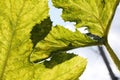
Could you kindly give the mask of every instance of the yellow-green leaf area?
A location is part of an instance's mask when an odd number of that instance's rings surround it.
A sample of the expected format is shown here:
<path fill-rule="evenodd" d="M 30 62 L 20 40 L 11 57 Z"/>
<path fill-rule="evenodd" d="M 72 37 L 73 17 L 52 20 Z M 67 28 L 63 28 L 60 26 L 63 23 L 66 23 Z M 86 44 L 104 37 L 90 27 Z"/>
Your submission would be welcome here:
<path fill-rule="evenodd" d="M 41 76 L 40 80 L 75 80 L 79 78 L 79 77 L 83 72 L 86 67 L 87 60 L 86 59 L 73 54 L 63 53 L 59 53 L 61 54 L 55 54 L 51 59 L 51 61 L 45 61 L 44 63 L 48 69 L 39 76 Z"/>
<path fill-rule="evenodd" d="M 77 30 L 74 32 L 71 31 L 67 29 L 62 26 L 57 25 L 57 26 L 52 27 L 52 29 L 48 35 L 46 36 L 44 40 L 42 40 L 39 42 L 38 43 L 35 47 L 30 57 L 30 61 L 35 62 L 37 62 L 44 59 L 52 56 L 52 54 L 56 54 L 57 53 L 66 51 L 77 48 L 81 47 L 90 46 L 96 45 L 98 44 L 102 44 L 97 42 L 99 41 L 95 40 L 91 39 L 91 38 L 84 34 L 84 35 L 80 32 Z"/>
<path fill-rule="evenodd" d="M 76 80 L 83 72 L 86 67 L 86 63 L 87 63 L 86 59 L 83 58 L 73 54 L 59 53 L 61 54 L 54 55 L 50 61 L 47 61 L 47 60 L 42 63 L 31 65 L 26 65 L 14 71 L 11 71 L 7 72 L 7 74 L 4 79 L 7 80 Z"/>
<path fill-rule="evenodd" d="M 13 80 L 17 80 L 17 76 L 16 78 L 17 73 L 11 76 L 9 76 L 10 72 L 11 74 L 17 70 L 19 70 L 19 73 L 24 72 L 21 68 L 30 65 L 28 61 L 28 57 L 30 53 L 32 50 L 32 45 L 33 45 L 30 39 L 30 32 L 35 24 L 39 23 L 44 20 L 44 19 L 48 17 L 48 1 L 46 0 L 0 0 L 0 80 Z M 8 76 L 12 78 L 10 79 L 8 77 Z M 30 76 L 28 75 L 27 75 L 25 76 Z M 15 78 L 12 77 L 14 76 Z"/>
<path fill-rule="evenodd" d="M 62 18 L 66 21 L 69 21 L 76 22 L 76 26 L 77 28 L 82 27 L 88 27 L 88 28 L 92 34 L 93 34 L 97 35 L 101 37 L 106 36 L 106 35 L 108 32 L 111 22 L 112 19 L 114 15 L 115 10 L 119 2 L 119 0 L 52 0 L 53 4 L 54 2 L 55 7 L 60 8 L 64 9 L 63 10 Z"/>
<path fill-rule="evenodd" d="M 46 36 L 49 32 L 51 24 L 51 22 L 48 13 L 49 8 L 48 7 L 48 0 L 0 0 L 0 80 L 74 80 L 78 78 L 83 72 L 86 66 L 87 61 L 86 60 L 86 59 L 73 54 L 62 53 L 58 54 L 52 56 L 51 60 L 49 61 L 46 60 L 40 63 L 33 63 L 29 61 L 30 59 L 31 54 L 34 50 L 33 51 L 33 46 L 43 39 L 45 38 L 40 38 L 34 39 L 36 38 L 32 36 L 41 36 L 41 34 L 45 35 Z M 40 32 L 38 31 L 40 35 L 37 35 L 37 33 L 34 33 L 34 27 L 40 27 L 41 31 Z M 49 27 L 48 31 L 44 29 L 47 28 Z M 39 57 L 41 56 L 36 56 Z"/>

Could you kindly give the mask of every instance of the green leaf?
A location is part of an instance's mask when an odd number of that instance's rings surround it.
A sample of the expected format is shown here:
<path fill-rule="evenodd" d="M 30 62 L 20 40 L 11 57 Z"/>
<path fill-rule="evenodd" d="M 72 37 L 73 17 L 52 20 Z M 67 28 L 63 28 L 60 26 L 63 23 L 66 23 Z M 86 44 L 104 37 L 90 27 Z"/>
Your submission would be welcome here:
<path fill-rule="evenodd" d="M 59 53 L 61 54 L 54 54 L 52 58 L 51 57 L 51 61 L 45 61 L 44 65 L 45 63 L 45 66 L 49 69 L 47 70 L 41 74 L 42 78 L 41 76 L 40 80 L 76 80 L 83 72 L 86 66 L 87 61 L 85 61 L 87 60 L 83 58 L 73 54 L 63 53 Z"/>
<path fill-rule="evenodd" d="M 76 27 L 78 28 L 83 27 L 85 26 L 86 28 L 87 26 L 90 31 L 90 33 L 97 35 L 101 37 L 106 36 L 108 32 L 111 22 L 112 19 L 114 15 L 115 10 L 119 2 L 119 0 L 52 0 L 55 6 L 55 7 L 60 8 L 64 9 L 63 10 L 62 18 L 66 21 L 69 21 L 76 22 Z"/>
<path fill-rule="evenodd" d="M 46 33 L 45 29 L 46 31 L 45 26 L 50 28 L 51 22 L 49 18 L 48 11 L 49 10 L 48 5 L 48 0 L 1 0 L 0 3 L 0 80 L 57 80 L 71 80 L 77 79 L 84 70 L 86 66 L 86 59 L 82 58 L 78 56 L 71 56 L 71 54 L 62 53 L 57 56 L 58 55 L 53 55 L 53 58 L 49 61 L 45 61 L 40 63 L 34 64 L 29 61 L 30 56 L 33 50 L 33 46 L 43 39 L 48 34 L 50 29 L 49 28 Z M 43 31 L 37 32 L 41 34 L 39 35 L 36 35 L 38 34 L 33 31 L 37 28 L 34 27 L 41 27 L 40 29 L 44 31 L 42 32 Z M 42 33 L 43 35 L 45 35 L 40 38 L 34 39 L 36 38 L 32 36 L 41 36 Z M 48 67 L 51 66 L 53 67 Z M 62 56 L 62 60 L 61 58 Z"/>
<path fill-rule="evenodd" d="M 88 36 L 93 36 L 94 39 L 98 39 L 98 42 L 101 42 L 104 46 L 105 44 L 106 48 L 108 51 L 112 59 L 120 71 L 120 61 L 116 54 L 113 51 L 110 47 L 108 43 L 108 40 L 107 39 L 111 23 L 115 13 L 117 7 L 119 3 L 119 0 L 52 0 L 52 3 L 53 1 L 55 7 L 60 8 L 64 9 L 63 10 L 62 18 L 66 21 L 76 22 L 76 28 L 87 27 L 90 32 Z"/>
<path fill-rule="evenodd" d="M 75 32 L 73 32 L 61 26 L 54 26 L 56 27 L 52 27 L 52 29 L 48 35 L 46 36 L 44 40 L 42 40 L 39 42 L 38 43 L 35 47 L 33 52 L 30 57 L 31 60 L 30 61 L 34 62 L 38 62 L 45 59 L 46 58 L 50 57 L 53 54 L 61 52 L 70 50 L 71 49 L 82 47 L 96 45 L 101 43 L 98 43 L 98 41 L 92 39 L 86 35 L 81 34 L 77 29 Z"/>

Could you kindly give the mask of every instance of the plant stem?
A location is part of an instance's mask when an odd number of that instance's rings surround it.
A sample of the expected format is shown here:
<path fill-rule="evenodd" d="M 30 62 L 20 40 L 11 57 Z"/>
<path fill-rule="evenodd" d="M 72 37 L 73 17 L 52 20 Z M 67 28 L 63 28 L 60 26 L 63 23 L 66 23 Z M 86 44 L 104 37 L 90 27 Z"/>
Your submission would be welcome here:
<path fill-rule="evenodd" d="M 113 61 L 117 67 L 120 72 L 120 60 L 119 59 L 110 46 L 107 41 L 107 39 L 104 44 L 110 55 Z"/>
<path fill-rule="evenodd" d="M 110 65 L 108 60 L 102 47 L 100 46 L 98 46 L 98 48 L 103 59 L 108 70 L 111 78 L 113 80 L 118 80 L 118 79 L 113 72 Z"/>

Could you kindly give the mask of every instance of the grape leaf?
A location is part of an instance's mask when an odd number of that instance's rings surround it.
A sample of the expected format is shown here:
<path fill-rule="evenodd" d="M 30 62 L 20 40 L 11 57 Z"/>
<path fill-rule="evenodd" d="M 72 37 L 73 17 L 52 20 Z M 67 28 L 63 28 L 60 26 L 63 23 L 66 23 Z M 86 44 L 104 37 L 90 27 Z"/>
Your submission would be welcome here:
<path fill-rule="evenodd" d="M 90 32 L 88 35 L 93 37 L 93 39 L 97 39 L 99 40 L 100 38 L 100 41 L 97 42 L 100 42 L 105 46 L 109 53 L 111 57 L 115 64 L 118 68 L 120 71 L 120 61 L 119 59 L 112 49 L 108 43 L 108 39 L 107 39 L 110 27 L 112 21 L 117 7 L 119 3 L 119 0 L 52 0 L 53 3 L 55 7 L 60 8 L 64 9 L 63 10 L 62 18 L 66 21 L 76 22 L 76 28 L 87 27 Z"/>
<path fill-rule="evenodd" d="M 58 54 L 54 54 L 52 58 L 51 57 L 51 61 L 46 61 L 44 62 L 45 66 L 49 69 L 47 70 L 40 75 L 44 77 L 39 78 L 41 79 L 39 80 L 76 80 L 83 72 L 85 68 L 87 60 L 86 62 L 86 59 L 85 59 L 74 54 L 62 53 Z"/>
<path fill-rule="evenodd" d="M 42 25 L 43 30 L 44 30 L 46 24 L 47 24 L 50 25 L 51 25 L 51 23 L 49 19 L 48 10 L 49 10 L 48 5 L 48 0 L 0 0 L 0 80 L 56 80 L 54 79 L 61 80 L 66 80 L 70 79 L 72 80 L 76 79 L 81 75 L 84 70 L 86 66 L 87 61 L 83 58 L 78 56 L 71 56 L 71 54 L 62 53 L 57 55 L 54 55 L 53 56 L 50 61 L 45 61 L 40 63 L 34 64 L 29 61 L 29 57 L 34 49 L 33 48 L 34 45 L 38 43 L 38 41 L 44 38 L 43 36 L 39 40 L 38 37 L 35 41 L 35 38 L 32 36 L 39 36 L 35 34 L 34 33 L 34 29 L 33 27 L 37 25 L 39 28 Z M 47 33 L 43 31 L 38 34 L 42 34 L 46 36 L 49 32 L 50 29 L 48 29 Z M 46 23 L 45 25 L 43 25 L 44 21 L 46 21 Z M 63 61 L 61 61 L 61 56 L 63 59 Z M 55 56 L 55 59 L 52 58 Z M 53 67 L 48 67 L 51 66 Z"/>
<path fill-rule="evenodd" d="M 97 35 L 101 37 L 107 36 L 107 34 L 109 30 L 111 22 L 115 12 L 116 8 L 119 3 L 119 0 L 52 0 L 53 3 L 55 7 L 60 8 L 64 9 L 63 10 L 62 18 L 66 21 L 69 21 L 76 22 L 76 27 L 78 28 L 83 27 L 85 27 L 83 26 L 88 27 L 89 31 L 93 34 Z"/>
<path fill-rule="evenodd" d="M 42 40 L 36 45 L 34 50 L 30 57 L 32 57 L 29 59 L 31 59 L 30 61 L 34 62 L 38 62 L 45 59 L 46 58 L 48 58 L 54 54 L 64 51 L 68 51 L 68 50 L 81 47 L 90 46 L 98 44 L 102 44 L 97 42 L 99 41 L 94 40 L 90 38 L 86 35 L 84 35 L 77 30 L 74 32 L 71 31 L 61 26 L 54 26 L 56 27 L 52 27 L 52 29 L 48 35 L 46 36 L 44 40 Z"/>

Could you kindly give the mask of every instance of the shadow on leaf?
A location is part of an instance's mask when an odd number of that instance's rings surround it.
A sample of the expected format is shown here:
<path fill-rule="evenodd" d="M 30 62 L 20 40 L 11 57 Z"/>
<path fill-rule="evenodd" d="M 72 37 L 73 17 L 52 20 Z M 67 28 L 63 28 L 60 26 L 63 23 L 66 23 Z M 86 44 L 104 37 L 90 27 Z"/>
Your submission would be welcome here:
<path fill-rule="evenodd" d="M 52 26 L 52 23 L 49 16 L 48 18 L 43 21 L 39 24 L 36 24 L 33 28 L 31 32 L 31 39 L 34 45 L 33 48 L 35 47 L 38 42 L 42 40 L 47 36 L 50 31 Z"/>
<path fill-rule="evenodd" d="M 45 60 L 44 63 L 44 64 L 46 67 L 47 68 L 53 68 L 53 67 L 66 61 L 69 60 L 74 57 L 78 55 L 72 54 L 71 54 L 63 52 L 64 53 L 56 53 L 53 55 L 52 56 L 50 61 Z"/>

